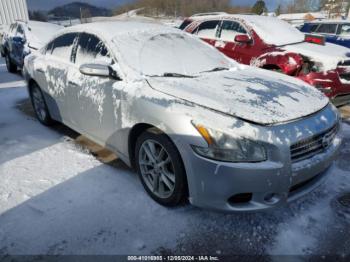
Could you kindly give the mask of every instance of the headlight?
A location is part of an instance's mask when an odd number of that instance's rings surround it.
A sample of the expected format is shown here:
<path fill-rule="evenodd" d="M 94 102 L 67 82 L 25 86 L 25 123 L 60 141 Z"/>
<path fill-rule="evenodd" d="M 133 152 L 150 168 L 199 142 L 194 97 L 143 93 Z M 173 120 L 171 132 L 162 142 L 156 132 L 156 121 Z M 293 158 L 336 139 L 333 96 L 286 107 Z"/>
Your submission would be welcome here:
<path fill-rule="evenodd" d="M 215 160 L 227 162 L 261 162 L 267 160 L 266 152 L 264 147 L 258 143 L 244 138 L 235 138 L 229 135 L 222 132 L 211 129 L 198 124 L 193 124 L 195 127 L 208 144 L 208 147 L 204 147 L 192 146 L 192 147 L 196 153 L 204 157 Z"/>
<path fill-rule="evenodd" d="M 312 72 L 322 72 L 323 68 L 322 64 L 317 62 L 307 61 L 305 61 L 302 66 L 302 70 L 301 68 L 302 73 L 306 75 Z"/>

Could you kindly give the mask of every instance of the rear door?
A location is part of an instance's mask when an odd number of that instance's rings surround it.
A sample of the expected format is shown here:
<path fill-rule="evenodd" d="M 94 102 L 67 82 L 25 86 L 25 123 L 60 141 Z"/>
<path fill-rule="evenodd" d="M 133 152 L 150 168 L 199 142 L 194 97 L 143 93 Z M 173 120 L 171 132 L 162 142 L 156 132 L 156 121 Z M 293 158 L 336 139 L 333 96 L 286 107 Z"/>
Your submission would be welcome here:
<path fill-rule="evenodd" d="M 55 119 L 67 124 L 70 125 L 72 121 L 71 114 L 71 109 L 68 105 L 68 101 L 72 95 L 68 85 L 67 73 L 72 63 L 72 53 L 73 47 L 77 39 L 78 34 L 74 33 L 67 33 L 56 38 L 48 45 L 44 55 L 41 57 L 41 61 L 37 61 L 36 74 L 42 82 L 40 85 L 47 95 L 47 101 L 50 105 L 51 112 Z"/>
<path fill-rule="evenodd" d="M 218 39 L 215 45 L 218 49 L 229 57 L 232 58 L 241 63 L 248 64 L 250 63 L 252 56 L 255 50 L 254 44 L 253 40 L 251 43 L 239 43 L 235 42 L 235 37 L 238 35 L 246 35 L 251 38 L 247 31 L 241 23 L 237 21 L 227 20 L 223 20 L 218 35 Z"/>
<path fill-rule="evenodd" d="M 81 33 L 74 54 L 74 65 L 69 66 L 68 79 L 68 87 L 71 91 L 70 103 L 68 106 L 72 109 L 71 115 L 73 123 L 82 131 L 98 142 L 104 144 L 114 132 L 115 128 L 115 123 L 113 91 L 113 86 L 117 81 L 108 77 L 90 76 L 82 74 L 79 69 L 81 65 L 86 64 L 100 63 L 110 65 L 115 62 L 111 57 L 108 49 L 102 40 L 93 34 Z"/>

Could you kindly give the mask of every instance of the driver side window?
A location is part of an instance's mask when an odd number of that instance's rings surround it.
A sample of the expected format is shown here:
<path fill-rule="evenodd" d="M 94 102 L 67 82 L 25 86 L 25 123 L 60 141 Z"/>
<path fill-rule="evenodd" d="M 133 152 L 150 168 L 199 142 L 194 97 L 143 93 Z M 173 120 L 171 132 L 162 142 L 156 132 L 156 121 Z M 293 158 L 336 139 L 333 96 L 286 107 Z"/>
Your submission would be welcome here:
<path fill-rule="evenodd" d="M 112 60 L 110 56 L 107 48 L 103 42 L 99 38 L 94 35 L 85 33 L 82 33 L 79 38 L 78 44 L 76 52 L 75 63 L 79 65 L 86 64 L 84 63 L 104 62 L 108 64 L 112 64 Z"/>
<path fill-rule="evenodd" d="M 234 42 L 236 36 L 238 35 L 242 35 L 247 34 L 247 32 L 243 26 L 239 23 L 235 21 L 223 21 L 220 34 L 220 39 L 224 41 Z"/>

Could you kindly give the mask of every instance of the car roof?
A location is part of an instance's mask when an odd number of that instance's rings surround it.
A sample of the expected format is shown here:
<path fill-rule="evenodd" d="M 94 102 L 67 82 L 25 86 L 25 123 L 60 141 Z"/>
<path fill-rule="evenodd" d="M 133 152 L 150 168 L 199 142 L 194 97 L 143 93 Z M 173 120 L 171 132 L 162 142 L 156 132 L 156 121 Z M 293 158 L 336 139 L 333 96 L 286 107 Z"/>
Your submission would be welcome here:
<path fill-rule="evenodd" d="M 107 21 L 105 22 L 97 22 L 77 25 L 64 29 L 62 33 L 72 32 L 76 32 L 81 33 L 81 32 L 92 33 L 102 37 L 106 40 L 111 40 L 119 35 L 128 34 L 135 34 L 140 33 L 146 31 L 151 31 L 166 32 L 170 31 L 177 32 L 181 32 L 180 30 L 156 23 L 145 22 L 125 21 Z"/>
<path fill-rule="evenodd" d="M 212 15 L 204 16 L 192 17 L 188 18 L 191 19 L 193 21 L 200 21 L 198 22 L 209 20 L 215 20 L 219 19 L 220 20 L 225 19 L 230 20 L 230 19 L 234 20 L 236 19 L 243 20 L 249 23 L 251 22 L 258 21 L 264 21 L 274 19 L 278 19 L 277 17 L 265 16 L 250 14 L 225 14 L 221 15 Z"/>

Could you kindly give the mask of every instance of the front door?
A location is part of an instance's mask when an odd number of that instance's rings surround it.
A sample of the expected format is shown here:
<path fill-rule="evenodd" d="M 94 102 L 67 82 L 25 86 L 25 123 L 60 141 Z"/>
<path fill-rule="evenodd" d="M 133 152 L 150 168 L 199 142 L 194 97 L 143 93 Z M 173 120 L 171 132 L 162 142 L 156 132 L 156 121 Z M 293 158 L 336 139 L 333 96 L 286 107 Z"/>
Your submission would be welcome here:
<path fill-rule="evenodd" d="M 222 52 L 229 57 L 241 63 L 246 64 L 250 64 L 251 59 L 254 52 L 254 48 L 253 42 L 247 43 L 239 43 L 235 42 L 235 37 L 238 35 L 248 35 L 246 30 L 239 22 L 235 21 L 227 20 L 223 20 L 219 33 L 219 40 L 217 41 L 215 46 Z"/>
<path fill-rule="evenodd" d="M 108 77 L 91 76 L 82 74 L 79 69 L 81 65 L 97 63 L 101 64 L 112 64 L 113 62 L 110 56 L 107 48 L 99 38 L 92 34 L 82 33 L 80 35 L 75 54 L 74 65 L 70 65 L 67 77 L 68 87 L 71 91 L 71 95 L 69 99 L 69 107 L 73 109 L 71 115 L 72 121 L 80 130 L 88 135 L 96 141 L 104 144 L 114 132 L 115 128 L 114 104 L 113 91 L 113 86 L 117 81 Z"/>

